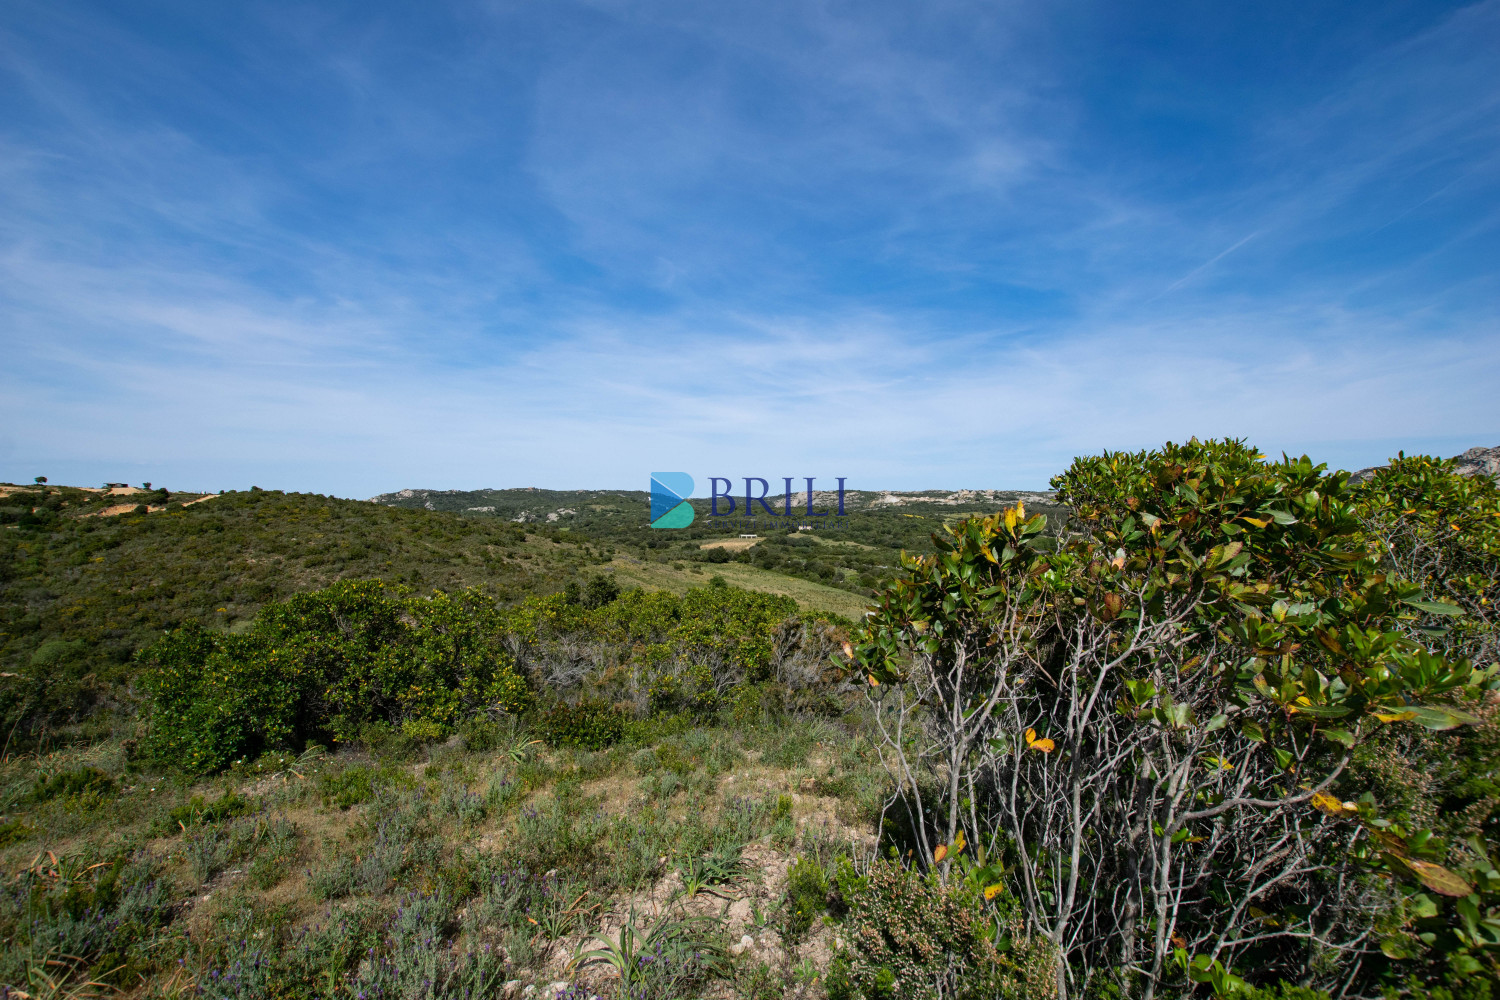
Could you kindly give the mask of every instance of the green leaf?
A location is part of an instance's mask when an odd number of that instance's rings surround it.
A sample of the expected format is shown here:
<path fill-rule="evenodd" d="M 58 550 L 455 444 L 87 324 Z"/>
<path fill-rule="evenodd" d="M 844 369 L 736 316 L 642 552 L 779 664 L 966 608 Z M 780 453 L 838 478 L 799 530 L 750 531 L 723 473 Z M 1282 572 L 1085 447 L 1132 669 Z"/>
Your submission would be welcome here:
<path fill-rule="evenodd" d="M 1313 705 L 1305 705 L 1297 704 L 1293 706 L 1298 714 L 1303 714 L 1320 718 L 1340 718 L 1349 714 L 1350 708 L 1343 706 Z"/>
<path fill-rule="evenodd" d="M 1469 713 L 1447 706 L 1405 706 L 1402 711 L 1412 720 L 1432 730 L 1448 730 L 1467 725 L 1472 726 L 1481 725 L 1483 720 Z"/>
<path fill-rule="evenodd" d="M 1355 740 L 1353 734 L 1346 730 L 1342 729 L 1326 729 L 1321 731 L 1321 735 L 1334 742 L 1349 748 L 1353 748 Z"/>
<path fill-rule="evenodd" d="M 1459 616 L 1463 614 L 1462 609 L 1454 605 L 1438 601 L 1430 601 L 1407 598 L 1402 603 L 1421 611 L 1431 614 L 1454 616 Z"/>
<path fill-rule="evenodd" d="M 1473 890 L 1472 886 L 1460 876 L 1439 865 L 1418 859 L 1404 858 L 1390 852 L 1382 852 L 1382 857 L 1390 867 L 1413 877 L 1429 888 L 1440 894 L 1452 897 L 1461 897 L 1469 895 Z"/>

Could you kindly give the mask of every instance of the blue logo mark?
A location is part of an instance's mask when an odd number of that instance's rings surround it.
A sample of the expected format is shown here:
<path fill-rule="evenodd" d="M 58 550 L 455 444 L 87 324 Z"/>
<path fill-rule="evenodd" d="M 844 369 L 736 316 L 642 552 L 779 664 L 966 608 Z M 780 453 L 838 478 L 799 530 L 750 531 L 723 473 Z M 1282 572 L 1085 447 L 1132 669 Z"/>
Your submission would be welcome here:
<path fill-rule="evenodd" d="M 692 524 L 695 512 L 687 499 L 694 489 L 694 482 L 691 476 L 682 472 L 653 472 L 650 479 L 651 528 L 682 528 Z"/>

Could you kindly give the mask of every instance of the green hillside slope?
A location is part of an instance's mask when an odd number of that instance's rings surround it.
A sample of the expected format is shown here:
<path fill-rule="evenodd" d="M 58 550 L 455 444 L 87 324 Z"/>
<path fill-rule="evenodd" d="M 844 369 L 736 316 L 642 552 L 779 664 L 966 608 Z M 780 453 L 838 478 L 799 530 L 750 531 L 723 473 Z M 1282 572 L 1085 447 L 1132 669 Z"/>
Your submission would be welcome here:
<path fill-rule="evenodd" d="M 266 602 L 344 579 L 375 579 L 420 590 L 480 587 L 502 603 L 555 590 L 612 554 L 581 538 L 549 530 L 305 494 L 257 491 L 226 494 L 200 503 L 142 515 L 72 516 L 65 505 L 58 514 L 0 526 L 0 669 L 13 675 L 1 689 L 8 731 L 19 719 L 43 715 L 52 725 L 75 722 L 121 697 L 134 651 L 164 631 L 192 618 L 232 630 Z"/>
<path fill-rule="evenodd" d="M 692 499 L 696 517 L 689 528 L 656 531 L 649 526 L 649 497 L 645 491 L 566 491 L 520 488 L 467 491 L 408 489 L 371 498 L 381 505 L 461 514 L 471 519 L 547 525 L 602 540 L 652 561 L 669 563 L 736 563 L 854 595 L 840 600 L 845 609 L 861 605 L 896 576 L 901 552 L 930 553 L 932 533 L 965 517 L 993 513 L 1022 500 L 1033 512 L 1049 514 L 1054 525 L 1062 524 L 1066 516 L 1047 493 L 993 490 L 927 491 L 848 491 L 844 498 L 845 517 L 838 517 L 836 493 L 814 493 L 814 509 L 828 516 L 808 516 L 805 495 L 794 494 L 790 516 L 770 514 L 757 504 L 755 516 L 745 517 L 743 496 L 737 498 L 732 516 L 713 517 L 709 500 Z M 748 534 L 758 537 L 754 547 L 718 551 L 704 545 Z M 781 496 L 766 500 L 772 510 L 783 512 L 789 508 Z M 721 500 L 721 514 L 730 508 Z"/>

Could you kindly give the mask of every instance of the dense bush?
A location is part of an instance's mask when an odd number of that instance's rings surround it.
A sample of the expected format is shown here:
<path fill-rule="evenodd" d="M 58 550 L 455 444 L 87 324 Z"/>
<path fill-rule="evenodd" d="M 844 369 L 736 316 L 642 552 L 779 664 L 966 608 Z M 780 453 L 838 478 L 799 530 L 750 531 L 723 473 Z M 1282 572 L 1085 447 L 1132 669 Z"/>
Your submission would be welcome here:
<path fill-rule="evenodd" d="M 245 634 L 226 634 L 189 624 L 143 650 L 143 685 L 152 700 L 146 755 L 197 774 L 220 769 L 236 757 L 275 747 L 298 747 L 310 740 L 353 741 L 370 722 L 391 722 L 431 739 L 450 734 L 463 718 L 492 706 L 517 713 L 530 705 L 530 691 L 500 644 L 505 632 L 503 615 L 475 591 L 421 598 L 402 596 L 375 582 L 343 583 L 265 607 Z"/>
<path fill-rule="evenodd" d="M 907 823 L 921 862 L 934 865 L 965 833 L 1006 865 L 1029 930 L 1058 946 L 1058 987 L 1114 970 L 1121 984 L 1138 980 L 1146 997 L 1183 978 L 1228 986 L 1230 961 L 1261 976 L 1373 990 L 1389 960 L 1408 951 L 1382 927 L 1405 919 L 1375 867 L 1441 894 L 1465 896 L 1482 883 L 1441 870 L 1428 837 L 1386 826 L 1372 797 L 1359 805 L 1331 795 L 1358 752 L 1387 724 L 1416 723 L 1438 731 L 1480 723 L 1472 704 L 1495 680 L 1458 654 L 1483 647 L 1486 620 L 1476 615 L 1469 635 L 1437 624 L 1459 616 L 1441 572 L 1406 579 L 1370 539 L 1370 509 L 1346 480 L 1303 458 L 1270 463 L 1240 442 L 1192 442 L 1155 451 L 1080 459 L 1055 483 L 1073 526 L 1054 537 L 1020 509 L 960 524 L 887 593 L 857 649 L 889 747 L 900 764 Z M 1469 546 L 1441 561 L 1482 582 L 1494 570 L 1483 547 Z M 1487 898 L 1476 893 L 1467 907 L 1475 927 L 1492 917 Z M 927 737 L 916 745 L 897 737 L 913 730 Z"/>
<path fill-rule="evenodd" d="M 947 998 L 958 1000 L 1019 1000 L 1054 997 L 1056 988 L 1051 950 L 1046 941 L 1007 934 L 1005 919 L 985 903 L 983 892 L 961 880 L 944 881 L 936 872 L 923 874 L 889 861 L 878 861 L 865 877 L 847 880 L 842 892 L 848 909 L 841 935 L 844 946 L 837 952 L 826 983 L 830 1000 L 932 1000 Z"/>
<path fill-rule="evenodd" d="M 625 718 L 615 707 L 596 701 L 583 701 L 576 705 L 561 704 L 544 713 L 538 721 L 539 728 L 548 743 L 560 747 L 574 747 L 593 750 L 604 749 L 619 741 L 624 734 Z"/>

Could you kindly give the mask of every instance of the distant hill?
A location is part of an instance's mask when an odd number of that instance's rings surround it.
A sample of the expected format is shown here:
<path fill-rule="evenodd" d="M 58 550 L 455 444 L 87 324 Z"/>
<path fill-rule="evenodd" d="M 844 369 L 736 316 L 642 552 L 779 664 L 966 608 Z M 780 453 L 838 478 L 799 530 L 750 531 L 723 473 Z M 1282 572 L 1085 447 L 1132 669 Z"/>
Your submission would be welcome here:
<path fill-rule="evenodd" d="M 603 490 L 579 490 L 569 491 L 524 487 L 465 491 L 410 488 L 371 497 L 370 502 L 391 506 L 497 517 L 521 523 L 574 521 L 582 527 L 599 521 L 644 523 L 649 517 L 649 494 L 645 491 Z M 1051 492 L 980 489 L 908 491 L 884 490 L 846 490 L 843 505 L 847 513 L 876 511 L 889 508 L 989 510 L 1010 506 L 1019 500 L 1031 505 L 1051 505 Z M 838 491 L 814 490 L 814 510 L 837 511 Z M 791 493 L 793 518 L 806 511 L 806 492 Z M 773 510 L 785 510 L 785 493 L 773 493 L 766 498 Z M 692 500 L 701 517 L 707 515 L 711 503 L 706 497 Z M 739 515 L 744 494 L 734 497 Z"/>
<path fill-rule="evenodd" d="M 470 491 L 409 488 L 371 498 L 380 505 L 461 514 L 469 519 L 549 526 L 563 535 L 588 538 L 622 552 L 615 566 L 622 579 L 673 589 L 702 584 L 703 564 L 713 564 L 735 584 L 776 593 L 799 593 L 799 600 L 844 614 L 860 615 L 864 603 L 900 571 L 901 554 L 931 552 L 933 534 L 965 517 L 990 513 L 1024 502 L 1032 512 L 1050 514 L 1057 525 L 1065 514 L 1048 492 L 1003 490 L 845 491 L 843 517 L 838 517 L 837 491 L 814 491 L 814 515 L 808 515 L 806 493 L 792 493 L 789 517 L 784 493 L 766 497 L 774 516 L 756 503 L 756 515 L 745 517 L 743 494 L 736 498 L 731 516 L 713 517 L 709 498 L 692 499 L 696 517 L 688 528 L 655 531 L 649 525 L 649 497 L 646 491 L 606 490 L 487 489 Z M 846 593 L 802 592 L 788 585 L 788 578 Z M 730 509 L 721 500 L 721 514 Z"/>

